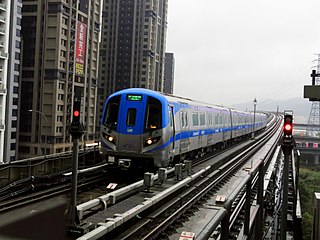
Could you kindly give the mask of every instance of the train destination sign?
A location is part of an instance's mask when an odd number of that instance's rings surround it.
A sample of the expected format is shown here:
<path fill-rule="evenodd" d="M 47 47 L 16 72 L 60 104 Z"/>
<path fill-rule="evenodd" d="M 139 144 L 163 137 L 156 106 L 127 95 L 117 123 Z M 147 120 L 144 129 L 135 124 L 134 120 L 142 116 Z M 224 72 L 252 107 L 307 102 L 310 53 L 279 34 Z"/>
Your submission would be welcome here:
<path fill-rule="evenodd" d="M 142 95 L 137 95 L 127 94 L 127 100 L 132 101 L 142 101 Z"/>

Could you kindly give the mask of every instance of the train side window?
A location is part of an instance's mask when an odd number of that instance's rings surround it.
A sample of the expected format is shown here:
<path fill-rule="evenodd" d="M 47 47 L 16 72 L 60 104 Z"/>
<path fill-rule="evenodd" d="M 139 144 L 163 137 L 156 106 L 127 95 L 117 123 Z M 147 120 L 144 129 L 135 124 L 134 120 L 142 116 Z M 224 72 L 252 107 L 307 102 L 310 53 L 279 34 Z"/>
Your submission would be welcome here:
<path fill-rule="evenodd" d="M 200 125 L 203 126 L 205 125 L 205 114 L 204 113 L 200 113 Z"/>
<path fill-rule="evenodd" d="M 210 112 L 208 115 L 208 125 L 211 126 L 212 126 L 212 115 Z"/>
<path fill-rule="evenodd" d="M 215 125 L 218 125 L 219 124 L 218 119 L 218 115 L 216 115 L 214 116 L 215 120 Z"/>
<path fill-rule="evenodd" d="M 184 118 L 184 112 L 181 112 L 180 116 L 181 120 L 181 127 L 185 127 Z"/>
<path fill-rule="evenodd" d="M 146 130 L 156 130 L 161 128 L 162 126 L 162 107 L 161 102 L 157 99 L 152 97 L 148 97 L 147 107 L 146 116 Z"/>
<path fill-rule="evenodd" d="M 193 125 L 194 126 L 198 126 L 199 124 L 198 113 L 192 113 Z"/>
<path fill-rule="evenodd" d="M 185 118 L 185 122 L 187 128 L 188 126 L 188 117 L 187 112 L 184 113 Z"/>
<path fill-rule="evenodd" d="M 136 109 L 134 108 L 129 108 L 127 114 L 127 118 L 126 122 L 127 126 L 135 126 L 136 120 Z"/>
<path fill-rule="evenodd" d="M 114 127 L 117 125 L 118 117 L 120 102 L 120 97 L 122 96 L 118 95 L 120 96 L 116 96 L 110 99 L 109 100 L 107 105 L 106 116 L 105 125 L 112 127 Z"/>

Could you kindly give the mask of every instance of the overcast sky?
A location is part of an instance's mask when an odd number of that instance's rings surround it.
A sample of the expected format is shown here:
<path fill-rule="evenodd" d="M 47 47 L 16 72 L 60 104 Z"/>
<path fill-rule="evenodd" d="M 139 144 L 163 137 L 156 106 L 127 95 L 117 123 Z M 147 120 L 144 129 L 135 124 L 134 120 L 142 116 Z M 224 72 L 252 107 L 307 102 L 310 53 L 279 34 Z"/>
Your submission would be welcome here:
<path fill-rule="evenodd" d="M 216 104 L 230 105 L 252 101 L 256 97 L 261 107 L 269 99 L 286 99 L 298 97 L 303 98 L 303 86 L 311 83 L 311 68 L 317 65 L 315 54 L 320 53 L 320 0 L 191 0 L 169 0 L 168 11 L 167 52 L 173 52 L 175 56 L 175 73 L 174 94 Z"/>

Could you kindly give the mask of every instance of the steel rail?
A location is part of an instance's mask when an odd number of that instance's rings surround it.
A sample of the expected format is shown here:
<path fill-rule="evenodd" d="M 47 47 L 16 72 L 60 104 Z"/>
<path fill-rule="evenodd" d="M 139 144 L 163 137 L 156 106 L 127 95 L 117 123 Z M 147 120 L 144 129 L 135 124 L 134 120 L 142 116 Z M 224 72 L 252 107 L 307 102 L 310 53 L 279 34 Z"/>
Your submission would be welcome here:
<path fill-rule="evenodd" d="M 208 185 L 194 196 L 177 210 L 168 217 L 163 221 L 156 226 L 141 239 L 155 239 L 169 226 L 177 219 L 195 203 L 200 199 L 214 187 L 222 180 L 235 171 L 249 158 L 264 145 L 273 134 L 275 130 L 269 133 L 266 137 L 252 146 L 246 151 L 245 151 L 237 157 L 225 164 L 224 165 L 221 170 L 223 172 L 220 176 L 216 178 Z M 126 239 L 126 237 L 122 236 L 123 239 Z M 132 234 L 129 235 L 132 236 Z"/>

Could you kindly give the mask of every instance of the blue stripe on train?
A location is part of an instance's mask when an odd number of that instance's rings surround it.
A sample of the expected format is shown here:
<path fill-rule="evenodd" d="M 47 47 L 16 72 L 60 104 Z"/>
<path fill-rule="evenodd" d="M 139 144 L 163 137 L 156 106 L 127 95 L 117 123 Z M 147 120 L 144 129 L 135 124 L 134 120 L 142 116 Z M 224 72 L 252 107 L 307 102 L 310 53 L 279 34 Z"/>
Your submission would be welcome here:
<path fill-rule="evenodd" d="M 252 125 L 244 125 L 242 126 L 236 126 L 232 128 L 231 127 L 221 128 L 208 129 L 202 130 L 190 131 L 186 132 L 182 132 L 176 135 L 175 137 L 175 141 L 181 140 L 184 139 L 191 137 L 195 137 L 200 136 L 211 134 L 215 134 L 223 132 L 228 132 L 232 129 L 233 131 L 243 129 L 252 128 Z M 166 147 L 172 143 L 174 139 L 172 136 L 169 141 L 160 146 L 158 146 L 153 149 L 148 151 L 148 152 L 152 152 Z"/>

